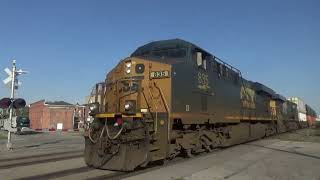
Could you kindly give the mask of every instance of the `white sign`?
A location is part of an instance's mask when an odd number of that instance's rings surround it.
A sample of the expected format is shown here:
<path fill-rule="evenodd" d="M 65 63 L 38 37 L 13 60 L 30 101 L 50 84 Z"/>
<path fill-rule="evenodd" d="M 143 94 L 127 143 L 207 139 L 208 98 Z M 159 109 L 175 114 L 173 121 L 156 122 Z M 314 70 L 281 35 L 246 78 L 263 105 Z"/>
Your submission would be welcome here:
<path fill-rule="evenodd" d="M 3 126 L 5 130 L 12 132 L 17 132 L 17 127 L 16 129 L 17 124 L 16 123 L 16 119 L 17 117 L 16 116 L 12 117 L 12 123 L 9 118 L 5 119 L 4 122 Z"/>
<path fill-rule="evenodd" d="M 12 76 L 12 72 L 9 68 L 5 68 L 4 70 L 8 75 L 8 76 L 4 81 L 3 79 L 4 84 L 9 85 L 11 88 L 12 78 L 13 80 Z M 21 69 L 16 71 L 15 72 L 16 77 L 19 75 L 29 73 L 26 71 L 24 71 Z M 15 77 L 15 89 L 18 89 L 19 85 L 20 87 L 22 83 L 16 78 Z"/>
<path fill-rule="evenodd" d="M 12 80 L 12 73 L 10 69 L 9 68 L 5 68 L 4 70 L 8 75 L 8 76 L 4 81 L 3 79 L 4 84 L 9 84 Z"/>
<path fill-rule="evenodd" d="M 63 128 L 63 123 L 57 123 L 57 130 L 62 130 Z"/>

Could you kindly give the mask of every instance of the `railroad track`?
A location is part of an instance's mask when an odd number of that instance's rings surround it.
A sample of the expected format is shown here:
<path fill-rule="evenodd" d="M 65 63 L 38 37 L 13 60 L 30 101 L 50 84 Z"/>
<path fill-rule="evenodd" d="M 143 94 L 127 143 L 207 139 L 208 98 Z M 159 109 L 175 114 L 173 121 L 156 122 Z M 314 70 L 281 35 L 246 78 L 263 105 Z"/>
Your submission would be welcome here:
<path fill-rule="evenodd" d="M 44 179 L 75 179 L 76 176 L 78 179 L 82 179 L 93 178 L 101 176 L 108 177 L 108 179 L 117 177 L 117 176 L 125 174 L 121 172 L 115 172 L 103 170 L 99 170 L 88 167 L 84 162 L 83 157 L 83 150 L 78 150 L 76 151 L 60 152 L 44 154 L 11 158 L 0 159 L 0 174 L 1 180 L 12 179 L 27 180 Z"/>
<path fill-rule="evenodd" d="M 215 150 L 211 153 L 203 153 L 199 154 L 193 158 L 185 158 L 179 157 L 160 165 L 156 163 L 145 168 L 140 168 L 133 172 L 124 172 L 101 170 L 87 167 L 83 159 L 83 150 L 79 150 L 32 155 L 33 156 L 28 156 L 0 159 L 0 180 L 13 179 L 27 180 L 48 179 L 87 179 L 91 180 L 110 179 L 118 180 L 154 171 L 164 167 L 169 167 L 181 163 L 187 162 L 193 159 L 212 155 L 212 153 L 220 153 L 218 152 L 224 151 L 225 148 Z M 244 145 L 270 149 L 270 150 L 287 152 L 319 159 L 318 155 L 317 157 L 296 152 L 266 145 L 261 145 L 251 142 L 249 143 L 243 143 Z M 228 148 L 226 149 L 233 148 L 233 146 Z"/>
<path fill-rule="evenodd" d="M 20 166 L 24 166 L 42 163 L 54 162 L 56 161 L 70 159 L 81 157 L 83 156 L 83 151 L 72 151 L 70 152 L 61 152 L 49 154 L 44 154 L 31 156 L 27 157 L 13 158 L 1 159 L 0 162 L 0 170 L 3 169 L 7 169 Z"/>
<path fill-rule="evenodd" d="M 1 180 L 4 179 L 34 180 L 41 179 L 86 179 L 91 180 L 110 179 L 115 180 L 122 179 L 138 175 L 156 170 L 161 168 L 175 165 L 181 163 L 187 162 L 195 158 L 198 158 L 209 155 L 213 153 L 217 153 L 224 150 L 226 148 L 219 148 L 210 153 L 201 153 L 197 155 L 193 158 L 189 158 L 177 157 L 173 160 L 167 161 L 163 164 L 155 163 L 151 165 L 146 168 L 140 168 L 135 171 L 131 172 L 125 172 L 102 170 L 91 168 L 87 166 L 84 162 L 83 157 L 83 151 L 78 151 L 60 152 L 48 154 L 44 154 L 27 157 L 0 159 L 0 174 Z M 8 171 L 6 170 L 16 171 L 17 174 L 6 177 L 6 174 L 2 175 L 3 171 Z M 34 171 L 23 175 L 22 173 L 29 170 L 35 169 Z"/>
<path fill-rule="evenodd" d="M 133 172 L 125 172 L 102 170 L 87 167 L 83 160 L 82 151 L 62 152 L 49 154 L 45 154 L 28 157 L 0 159 L 0 174 L 1 180 L 12 179 L 26 180 L 49 179 L 86 179 L 91 180 L 110 179 L 115 180 L 122 179 L 138 175 L 156 170 L 161 168 L 175 165 L 180 163 L 184 163 L 189 161 L 193 159 L 208 156 L 213 154 L 211 153 L 218 153 L 224 150 L 226 148 L 220 148 L 222 149 L 217 149 L 210 153 L 202 153 L 198 155 L 193 158 L 186 158 L 178 157 L 170 161 L 168 161 L 164 164 L 153 164 L 147 168 L 140 168 Z M 34 172 L 25 175 L 20 173 L 29 170 L 34 168 Z M 10 170 L 13 175 L 16 171 L 16 175 L 7 176 L 2 172 L 9 172 Z M 251 143 L 246 143 L 245 145 L 249 146 L 256 145 Z M 51 168 L 51 170 L 47 170 L 45 167 Z M 277 149 L 271 149 L 274 150 L 279 150 Z"/>
<path fill-rule="evenodd" d="M 146 168 L 140 168 L 133 172 L 125 172 L 102 170 L 91 168 L 86 165 L 83 159 L 83 150 L 76 150 L 78 151 L 59 152 L 55 153 L 35 155 L 26 157 L 8 158 L 4 159 L 0 159 L 0 174 L 1 180 L 12 179 L 27 180 L 48 179 L 85 179 L 92 180 L 107 179 L 111 179 L 115 180 L 122 179 L 138 175 L 159 169 L 165 167 L 171 166 L 179 163 L 183 163 L 193 159 L 194 158 L 189 158 L 177 157 L 173 160 L 167 161 L 163 164 L 155 163 L 151 165 Z M 195 158 L 201 157 L 222 151 L 225 148 L 215 149 L 212 153 L 201 153 L 194 157 Z M 11 171 L 17 173 L 8 173 Z"/>
<path fill-rule="evenodd" d="M 83 151 L 70 151 L 68 152 L 60 152 L 48 154 L 34 155 L 35 156 L 12 158 L 0 159 L 0 174 L 1 180 L 12 179 L 26 180 L 49 179 L 86 179 L 91 180 L 108 179 L 112 179 L 116 180 L 125 178 L 137 175 L 159 169 L 168 166 L 184 162 L 190 160 L 188 159 L 179 157 L 167 162 L 163 166 L 156 163 L 152 165 L 147 168 L 142 168 L 137 170 L 133 172 L 122 172 L 116 171 L 100 170 L 88 167 L 84 162 L 83 157 Z M 196 157 L 201 157 L 207 153 L 203 153 Z"/>
<path fill-rule="evenodd" d="M 192 160 L 193 158 L 189 158 L 179 157 L 179 156 L 175 158 L 174 159 L 163 162 L 162 163 L 160 162 L 149 165 L 145 168 L 139 168 L 132 172 L 119 172 L 112 174 L 108 174 L 89 178 L 86 180 L 98 180 L 107 179 L 118 180 L 134 176 L 142 174 L 149 172 L 166 167 L 168 167 L 181 163 L 187 162 Z M 201 157 L 210 155 L 210 154 L 219 152 L 223 150 L 225 148 L 220 148 L 218 149 L 214 149 L 212 152 L 208 153 L 204 152 L 200 153 L 194 157 L 195 158 L 199 158 Z"/>

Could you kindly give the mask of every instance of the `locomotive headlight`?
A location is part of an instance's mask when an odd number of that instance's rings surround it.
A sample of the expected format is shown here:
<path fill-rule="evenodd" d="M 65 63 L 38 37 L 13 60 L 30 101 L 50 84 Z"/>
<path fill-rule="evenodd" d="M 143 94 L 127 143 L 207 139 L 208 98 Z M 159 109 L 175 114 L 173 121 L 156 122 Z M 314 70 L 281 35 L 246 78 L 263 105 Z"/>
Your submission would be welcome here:
<path fill-rule="evenodd" d="M 124 109 L 127 113 L 131 113 L 135 112 L 136 108 L 136 101 L 134 100 L 126 100 L 124 104 Z"/>
<path fill-rule="evenodd" d="M 127 105 L 126 103 L 124 107 L 126 111 L 129 111 L 131 108 L 131 106 L 128 102 Z"/>
<path fill-rule="evenodd" d="M 127 69 L 126 72 L 128 74 L 132 73 L 131 72 L 131 69 Z"/>
<path fill-rule="evenodd" d="M 94 106 L 92 106 L 88 108 L 92 111 L 96 109 L 96 107 Z"/>
<path fill-rule="evenodd" d="M 92 103 L 88 105 L 90 110 L 90 114 L 94 114 L 98 113 L 99 108 L 99 104 L 97 103 Z"/>
<path fill-rule="evenodd" d="M 132 63 L 131 62 L 127 62 L 126 65 L 127 68 L 131 68 Z"/>

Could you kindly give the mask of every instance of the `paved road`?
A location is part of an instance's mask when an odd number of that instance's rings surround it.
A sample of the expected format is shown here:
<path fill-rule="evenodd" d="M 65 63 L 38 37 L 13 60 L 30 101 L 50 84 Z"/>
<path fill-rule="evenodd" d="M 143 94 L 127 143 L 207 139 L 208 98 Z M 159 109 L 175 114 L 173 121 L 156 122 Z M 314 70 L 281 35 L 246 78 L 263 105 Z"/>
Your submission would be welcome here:
<path fill-rule="evenodd" d="M 125 178 L 128 180 L 144 180 L 183 179 L 187 180 L 210 179 L 298 179 L 311 179 L 320 180 L 320 143 L 306 142 L 287 141 L 282 138 L 272 138 L 252 142 L 213 152 L 214 153 L 200 155 L 192 159 L 185 159 L 163 166 L 156 167 L 132 174 L 125 174 L 118 172 L 93 169 L 87 167 L 84 162 L 82 157 L 84 145 L 83 137 L 76 133 L 42 133 L 42 134 L 19 136 L 13 136 L 14 147 L 13 151 L 7 153 L 5 146 L 6 140 L 0 140 L 0 180 L 13 179 L 113 179 Z"/>

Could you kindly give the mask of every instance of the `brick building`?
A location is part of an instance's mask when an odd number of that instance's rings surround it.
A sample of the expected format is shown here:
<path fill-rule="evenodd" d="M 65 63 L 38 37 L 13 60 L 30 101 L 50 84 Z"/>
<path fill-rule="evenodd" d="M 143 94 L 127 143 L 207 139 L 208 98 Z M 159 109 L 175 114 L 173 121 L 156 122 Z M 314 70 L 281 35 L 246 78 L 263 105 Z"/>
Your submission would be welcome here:
<path fill-rule="evenodd" d="M 78 129 L 85 120 L 86 118 L 86 110 L 85 106 L 76 105 L 68 103 L 63 101 L 47 102 L 44 100 L 40 100 L 40 101 L 30 104 L 29 115 L 30 121 L 30 125 L 32 129 L 51 130 L 61 130 Z"/>

